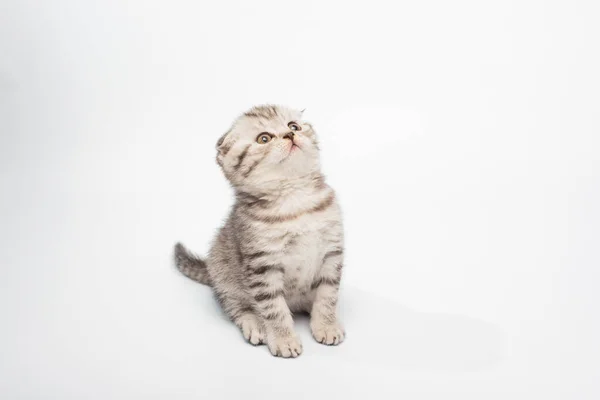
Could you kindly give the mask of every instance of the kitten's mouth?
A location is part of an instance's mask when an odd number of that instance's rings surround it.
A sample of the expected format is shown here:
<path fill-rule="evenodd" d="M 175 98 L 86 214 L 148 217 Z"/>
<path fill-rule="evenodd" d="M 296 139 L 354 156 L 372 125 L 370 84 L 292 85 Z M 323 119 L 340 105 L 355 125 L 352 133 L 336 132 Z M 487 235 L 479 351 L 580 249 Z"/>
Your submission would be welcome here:
<path fill-rule="evenodd" d="M 300 146 L 299 146 L 295 143 L 293 141 L 290 147 L 290 150 L 288 154 L 289 155 L 291 155 L 294 151 L 301 150 Z"/>
<path fill-rule="evenodd" d="M 288 160 L 292 155 L 292 154 L 298 152 L 296 151 L 301 151 L 301 147 L 296 144 L 297 143 L 292 143 L 287 154 L 278 162 L 281 163 L 282 163 Z"/>

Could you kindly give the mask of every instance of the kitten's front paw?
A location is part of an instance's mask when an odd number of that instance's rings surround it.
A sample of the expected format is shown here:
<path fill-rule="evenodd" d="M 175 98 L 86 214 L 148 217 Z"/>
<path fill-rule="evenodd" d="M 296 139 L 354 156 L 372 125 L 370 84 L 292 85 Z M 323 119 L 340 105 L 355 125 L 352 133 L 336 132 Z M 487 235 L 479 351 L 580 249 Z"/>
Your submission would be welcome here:
<path fill-rule="evenodd" d="M 332 324 L 317 324 L 311 325 L 311 328 L 313 336 L 317 342 L 328 345 L 337 345 L 341 343 L 345 338 L 345 334 L 344 330 L 340 324 L 336 322 Z"/>
<path fill-rule="evenodd" d="M 285 358 L 294 358 L 299 356 L 302 352 L 302 345 L 299 339 L 294 335 L 282 337 L 274 337 L 273 339 L 269 339 L 267 344 L 272 355 Z"/>

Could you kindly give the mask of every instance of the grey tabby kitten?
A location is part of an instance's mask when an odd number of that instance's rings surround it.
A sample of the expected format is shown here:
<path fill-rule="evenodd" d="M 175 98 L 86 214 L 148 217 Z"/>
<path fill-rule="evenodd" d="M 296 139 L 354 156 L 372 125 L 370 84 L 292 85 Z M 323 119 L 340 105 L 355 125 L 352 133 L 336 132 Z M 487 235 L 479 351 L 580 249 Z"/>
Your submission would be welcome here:
<path fill-rule="evenodd" d="M 302 112 L 279 106 L 264 105 L 255 107 L 236 119 L 232 127 L 217 143 L 217 161 L 235 191 L 236 201 L 225 224 L 218 232 L 206 261 L 194 256 L 182 244 L 175 245 L 175 260 L 180 272 L 192 279 L 211 286 L 223 310 L 241 330 L 245 339 L 254 345 L 266 343 L 273 356 L 296 357 L 302 353 L 302 345 L 294 330 L 292 312 L 309 312 L 312 335 L 318 342 L 335 346 L 344 340 L 345 333 L 339 321 L 337 312 L 338 294 L 343 262 L 343 230 L 340 210 L 333 190 L 325 182 L 320 170 L 319 149 L 313 126 L 302 119 Z"/>

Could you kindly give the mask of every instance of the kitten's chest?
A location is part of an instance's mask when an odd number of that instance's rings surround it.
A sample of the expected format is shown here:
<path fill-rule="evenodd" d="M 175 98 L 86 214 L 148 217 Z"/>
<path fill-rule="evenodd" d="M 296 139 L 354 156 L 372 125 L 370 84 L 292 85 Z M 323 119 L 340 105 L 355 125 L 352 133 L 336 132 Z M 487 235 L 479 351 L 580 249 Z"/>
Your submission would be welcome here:
<path fill-rule="evenodd" d="M 317 221 L 312 221 L 311 223 L 299 224 L 288 232 L 291 237 L 290 242 L 285 252 L 284 258 L 286 285 L 290 291 L 304 291 L 311 285 L 321 265 L 324 254 L 322 224 Z"/>

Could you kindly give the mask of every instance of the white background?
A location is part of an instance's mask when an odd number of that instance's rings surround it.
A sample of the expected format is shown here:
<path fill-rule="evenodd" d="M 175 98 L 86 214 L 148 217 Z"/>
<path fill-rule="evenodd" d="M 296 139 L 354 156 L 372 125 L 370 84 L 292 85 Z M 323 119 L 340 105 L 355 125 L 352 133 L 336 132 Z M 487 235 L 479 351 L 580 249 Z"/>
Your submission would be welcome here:
<path fill-rule="evenodd" d="M 4 399 L 113 399 L 272 398 L 539 399 L 598 399 L 600 395 L 600 116 L 600 7 L 597 1 L 419 1 L 407 2 L 295 1 L 46 1 L 0 0 L 0 396 Z M 324 172 L 338 193 L 345 215 L 347 250 L 342 311 L 349 338 L 337 349 L 313 342 L 305 319 L 297 322 L 305 353 L 295 361 L 272 358 L 264 346 L 255 348 L 244 343 L 239 331 L 221 316 L 207 288 L 179 276 L 171 262 L 172 245 L 179 239 L 203 255 L 231 203 L 231 191 L 214 161 L 216 141 L 239 112 L 266 101 L 303 108 L 320 135 Z"/>

